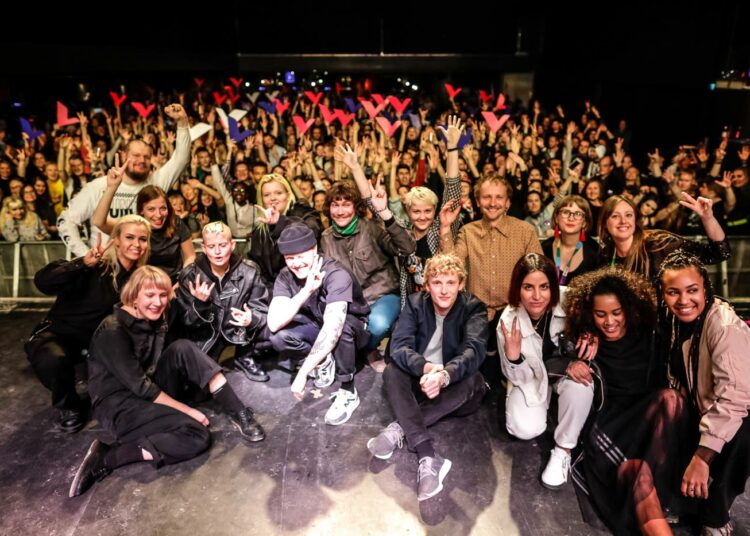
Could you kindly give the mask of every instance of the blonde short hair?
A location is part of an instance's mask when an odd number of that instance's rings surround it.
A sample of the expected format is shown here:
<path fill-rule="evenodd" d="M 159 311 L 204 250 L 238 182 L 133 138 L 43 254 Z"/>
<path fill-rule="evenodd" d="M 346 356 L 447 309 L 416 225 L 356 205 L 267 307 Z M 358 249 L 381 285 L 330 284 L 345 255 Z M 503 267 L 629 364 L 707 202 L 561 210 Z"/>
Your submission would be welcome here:
<path fill-rule="evenodd" d="M 222 234 L 231 239 L 232 237 L 231 229 L 224 222 L 220 221 L 215 221 L 209 223 L 203 227 L 202 232 L 202 238 L 205 239 L 206 235 L 211 234 Z"/>
<path fill-rule="evenodd" d="M 411 207 L 415 203 L 422 202 L 431 205 L 435 208 L 437 208 L 438 202 L 438 197 L 433 191 L 425 187 L 414 187 L 405 195 L 404 204 L 407 209 Z"/>
<path fill-rule="evenodd" d="M 137 268 L 145 265 L 150 255 L 150 250 L 151 228 L 150 223 L 144 217 L 134 214 L 129 214 L 119 218 L 115 224 L 109 239 L 115 240 L 120 237 L 124 226 L 128 224 L 137 224 L 143 226 L 147 232 L 147 240 L 146 249 L 136 263 Z M 117 278 L 120 271 L 120 264 L 117 255 L 116 247 L 111 247 L 102 254 L 101 262 L 106 266 L 106 272 L 111 272 L 114 283 L 114 287 L 117 291 Z"/>
<path fill-rule="evenodd" d="M 424 269 L 424 278 L 426 283 L 429 283 L 430 279 L 439 275 L 452 274 L 456 274 L 461 282 L 465 281 L 467 274 L 465 266 L 459 257 L 452 253 L 444 253 L 435 255 L 426 262 Z"/>
<path fill-rule="evenodd" d="M 172 299 L 174 294 L 171 279 L 165 271 L 157 267 L 146 265 L 140 267 L 132 274 L 120 293 L 120 300 L 125 305 L 132 305 L 135 301 L 138 294 L 144 286 L 152 286 L 158 289 L 167 291 L 168 295 L 168 299 Z"/>

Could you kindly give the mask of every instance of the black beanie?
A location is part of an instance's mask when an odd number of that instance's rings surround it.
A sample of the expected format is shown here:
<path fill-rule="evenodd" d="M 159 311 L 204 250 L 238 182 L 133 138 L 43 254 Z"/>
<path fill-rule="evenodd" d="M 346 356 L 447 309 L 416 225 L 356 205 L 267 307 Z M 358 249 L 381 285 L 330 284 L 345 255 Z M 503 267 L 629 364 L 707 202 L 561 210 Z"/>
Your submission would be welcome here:
<path fill-rule="evenodd" d="M 300 223 L 293 223 L 284 228 L 277 242 L 278 249 L 282 255 L 294 255 L 308 250 L 317 245 L 314 233 L 311 229 L 304 224 Z"/>

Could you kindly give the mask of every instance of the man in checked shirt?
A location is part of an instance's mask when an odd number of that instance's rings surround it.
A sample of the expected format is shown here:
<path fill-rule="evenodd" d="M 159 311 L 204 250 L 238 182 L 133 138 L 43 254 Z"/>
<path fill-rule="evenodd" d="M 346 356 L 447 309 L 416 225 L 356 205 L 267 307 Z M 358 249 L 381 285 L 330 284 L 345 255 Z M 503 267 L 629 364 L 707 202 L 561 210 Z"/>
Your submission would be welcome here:
<path fill-rule="evenodd" d="M 446 205 L 440 216 L 440 252 L 453 253 L 464 260 L 468 274 L 466 290 L 487 304 L 489 325 L 489 336 L 486 360 L 481 370 L 490 384 L 497 384 L 501 377 L 497 356 L 497 341 L 495 335 L 499 313 L 507 304 L 508 293 L 512 271 L 517 261 L 527 253 L 535 252 L 543 255 L 535 230 L 528 223 L 508 215 L 513 189 L 507 180 L 495 174 L 481 177 L 474 187 L 474 194 L 483 216 L 481 220 L 464 225 L 459 231 L 458 236 L 454 243 L 450 229 L 451 224 L 460 212 L 461 204 Z"/>

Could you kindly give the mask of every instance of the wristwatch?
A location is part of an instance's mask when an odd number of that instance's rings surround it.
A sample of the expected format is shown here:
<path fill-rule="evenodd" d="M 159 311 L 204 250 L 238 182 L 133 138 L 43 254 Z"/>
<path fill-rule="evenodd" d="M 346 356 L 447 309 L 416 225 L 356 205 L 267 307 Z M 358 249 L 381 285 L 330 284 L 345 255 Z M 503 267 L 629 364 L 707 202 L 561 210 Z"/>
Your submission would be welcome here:
<path fill-rule="evenodd" d="M 445 370 L 441 370 L 440 373 L 441 374 L 443 378 L 443 382 L 442 387 L 443 388 L 447 387 L 450 383 L 450 377 L 449 373 Z"/>

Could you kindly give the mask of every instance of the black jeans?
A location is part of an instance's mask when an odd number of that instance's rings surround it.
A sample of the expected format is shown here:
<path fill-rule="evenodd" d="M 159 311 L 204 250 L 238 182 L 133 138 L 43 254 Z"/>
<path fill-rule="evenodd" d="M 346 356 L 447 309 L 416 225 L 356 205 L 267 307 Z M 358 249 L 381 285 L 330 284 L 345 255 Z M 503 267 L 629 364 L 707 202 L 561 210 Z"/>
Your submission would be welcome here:
<path fill-rule="evenodd" d="M 135 441 L 139 446 L 152 454 L 155 466 L 177 463 L 195 457 L 207 449 L 212 442 L 209 430 L 191 417 L 171 407 L 138 398 L 129 393 L 110 396 L 97 405 L 94 410 L 97 418 L 103 426 L 115 435 L 120 444 Z M 184 339 L 175 341 L 162 353 L 152 380 L 167 394 L 177 399 L 189 384 L 205 389 L 211 378 L 221 371 L 220 366 L 192 342 Z"/>
<path fill-rule="evenodd" d="M 486 390 L 484 378 L 479 372 L 441 390 L 440 394 L 434 399 L 427 398 L 422 391 L 419 382 L 420 378 L 405 372 L 393 363 L 389 363 L 383 373 L 383 379 L 387 398 L 399 424 L 402 428 L 409 447 L 414 448 L 421 443 L 431 439 L 427 428 L 446 416 L 466 416 L 476 411 L 480 406 Z"/>
<path fill-rule="evenodd" d="M 342 382 L 352 381 L 356 367 L 356 354 L 358 350 L 365 347 L 369 340 L 369 332 L 364 329 L 364 324 L 358 319 L 348 316 L 338 342 L 332 352 L 334 361 L 336 365 L 336 379 Z M 316 323 L 300 323 L 294 322 L 270 336 L 271 342 L 274 349 L 285 357 L 293 359 L 304 359 L 309 353 L 321 329 Z"/>
<path fill-rule="evenodd" d="M 38 326 L 24 347 L 28 359 L 36 375 L 44 386 L 51 391 L 52 405 L 57 408 L 64 409 L 81 410 L 81 401 L 75 390 L 75 365 L 85 362 L 86 356 L 81 353 L 87 346 L 88 342 L 83 343 L 75 338 L 58 335 L 51 330 L 51 326 L 43 323 Z"/>

